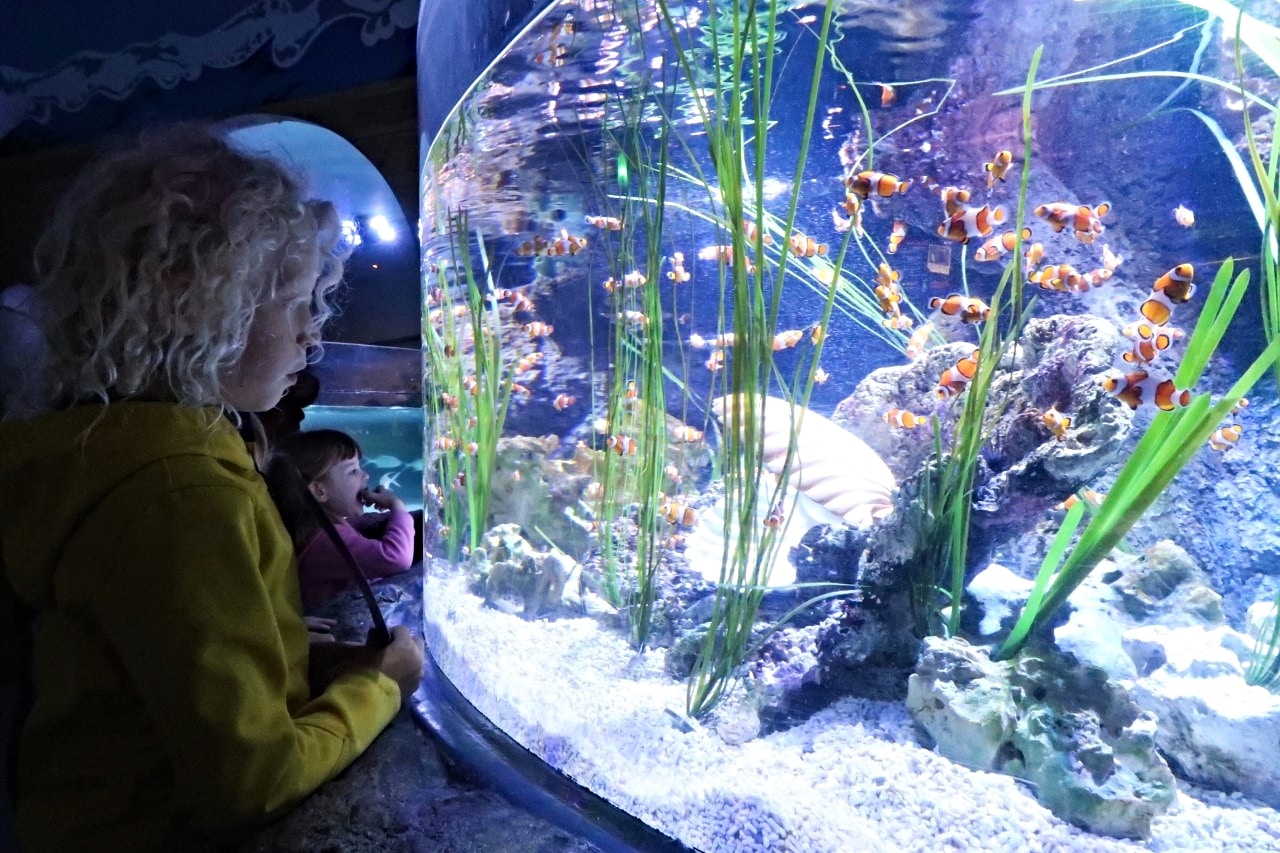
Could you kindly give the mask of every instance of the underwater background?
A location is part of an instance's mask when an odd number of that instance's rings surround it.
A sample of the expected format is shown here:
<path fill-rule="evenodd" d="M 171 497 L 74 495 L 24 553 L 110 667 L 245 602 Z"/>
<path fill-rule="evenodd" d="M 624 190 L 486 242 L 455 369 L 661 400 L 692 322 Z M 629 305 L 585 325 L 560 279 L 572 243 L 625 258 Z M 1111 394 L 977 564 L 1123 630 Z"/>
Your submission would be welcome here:
<path fill-rule="evenodd" d="M 652 3 L 553 2 L 479 78 L 423 156 L 424 495 L 436 542 L 424 593 L 428 646 L 446 673 L 484 714 L 548 763 L 689 846 L 710 850 L 1067 849 L 1280 850 L 1276 598 L 1280 591 L 1277 479 L 1277 252 L 1272 120 L 1280 87 L 1280 34 L 1259 10 L 1217 2 Z M 409 448 L 386 451 L 386 476 L 414 475 Z"/>

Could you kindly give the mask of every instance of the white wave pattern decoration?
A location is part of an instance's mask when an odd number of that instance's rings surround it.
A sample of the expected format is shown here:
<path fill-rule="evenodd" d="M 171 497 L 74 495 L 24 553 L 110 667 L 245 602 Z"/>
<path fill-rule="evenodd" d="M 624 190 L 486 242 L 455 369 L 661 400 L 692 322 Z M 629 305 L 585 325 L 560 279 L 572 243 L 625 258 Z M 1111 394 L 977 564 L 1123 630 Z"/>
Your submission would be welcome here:
<path fill-rule="evenodd" d="M 864 528 L 891 512 L 893 495 L 897 485 L 892 472 L 874 450 L 852 433 L 812 410 L 776 397 L 764 397 L 757 402 L 763 436 L 763 461 L 768 471 L 781 476 L 793 432 L 795 436 L 795 450 L 788 478 L 789 485 L 847 523 Z M 728 429 L 733 429 L 740 406 L 731 404 L 732 397 L 721 397 L 712 401 L 711 410 Z"/>
<path fill-rule="evenodd" d="M 168 33 L 153 41 L 136 43 L 112 53 L 85 50 L 47 71 L 35 72 L 0 65 L 0 136 L 27 119 L 46 124 L 57 110 L 72 112 L 80 110 L 95 96 L 124 100 L 143 82 L 150 79 L 166 90 L 199 77 L 205 68 L 222 69 L 235 67 L 269 42 L 272 61 L 283 69 L 296 63 L 321 33 L 337 22 L 351 18 L 362 19 L 361 40 L 368 47 L 416 24 L 417 0 L 315 0 L 296 9 L 286 0 L 262 0 L 243 9 L 211 32 L 192 36 Z"/>

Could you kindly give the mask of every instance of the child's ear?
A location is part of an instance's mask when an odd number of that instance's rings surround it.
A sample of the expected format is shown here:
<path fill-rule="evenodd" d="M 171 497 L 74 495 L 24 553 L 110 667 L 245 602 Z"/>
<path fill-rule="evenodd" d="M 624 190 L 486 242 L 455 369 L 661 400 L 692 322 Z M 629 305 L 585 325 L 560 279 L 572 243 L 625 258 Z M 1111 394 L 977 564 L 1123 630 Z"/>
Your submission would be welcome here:
<path fill-rule="evenodd" d="M 312 481 L 307 484 L 307 487 L 316 500 L 322 504 L 325 503 L 327 495 L 323 484 L 317 481 Z"/>

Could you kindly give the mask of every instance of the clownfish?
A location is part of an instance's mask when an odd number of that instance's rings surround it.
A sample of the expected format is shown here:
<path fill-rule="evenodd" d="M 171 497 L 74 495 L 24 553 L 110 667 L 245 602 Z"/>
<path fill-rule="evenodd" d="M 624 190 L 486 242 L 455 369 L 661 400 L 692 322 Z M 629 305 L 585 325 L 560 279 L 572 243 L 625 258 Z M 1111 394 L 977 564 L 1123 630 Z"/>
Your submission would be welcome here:
<path fill-rule="evenodd" d="M 890 425 L 905 429 L 913 429 L 927 422 L 925 418 L 909 411 L 894 407 L 887 411 L 883 416 L 883 420 Z"/>
<path fill-rule="evenodd" d="M 1104 267 L 1113 272 L 1124 262 L 1124 257 L 1116 254 L 1110 249 L 1109 245 L 1104 244 L 1102 248 L 1102 262 Z"/>
<path fill-rule="evenodd" d="M 612 450 L 619 455 L 628 455 L 632 456 L 636 455 L 638 445 L 636 439 L 622 435 L 611 435 L 606 440 L 605 444 L 607 448 Z"/>
<path fill-rule="evenodd" d="M 946 297 L 933 297 L 929 303 L 929 307 L 949 316 L 958 316 L 962 323 L 972 324 L 984 321 L 989 317 L 990 307 L 983 301 L 975 297 L 967 297 L 960 294 L 951 294 Z"/>
<path fill-rule="evenodd" d="M 553 401 L 553 407 L 558 411 L 563 411 L 576 402 L 576 398 L 570 394 L 561 393 L 556 396 Z"/>
<path fill-rule="evenodd" d="M 937 232 L 940 236 L 966 245 L 971 238 L 986 238 L 991 234 L 996 224 L 1003 223 L 1006 219 L 1006 210 L 1000 206 L 992 208 L 987 204 L 980 208 L 964 207 L 953 214 L 939 227 Z"/>
<path fill-rule="evenodd" d="M 780 502 L 774 505 L 764 519 L 763 524 L 766 528 L 773 529 L 777 529 L 781 527 L 785 520 L 785 516 Z"/>
<path fill-rule="evenodd" d="M 1148 320 L 1154 324 L 1163 326 L 1168 322 L 1172 315 L 1174 304 L 1164 292 L 1157 291 L 1152 293 L 1139 307 L 1140 313 Z"/>
<path fill-rule="evenodd" d="M 1137 321 L 1124 327 L 1121 334 L 1134 341 L 1132 349 L 1122 354 L 1122 358 L 1127 362 L 1135 364 L 1150 364 L 1163 351 L 1169 348 L 1175 340 L 1183 337 L 1182 331 L 1172 327 L 1154 325 L 1148 322 Z"/>
<path fill-rule="evenodd" d="M 995 261 L 1015 248 L 1018 237 L 1018 231 L 1009 231 L 990 239 L 975 252 L 973 259 L 979 262 Z M 1023 227 L 1021 236 L 1024 241 L 1029 240 L 1032 235 L 1030 228 Z"/>
<path fill-rule="evenodd" d="M 760 237 L 764 246 L 772 246 L 774 243 L 772 236 L 766 232 L 761 232 L 756 223 L 746 219 L 743 219 L 743 234 L 746 241 L 753 243 Z"/>
<path fill-rule="evenodd" d="M 1155 281 L 1152 287 L 1153 292 L 1160 292 L 1167 296 L 1170 301 L 1176 304 L 1181 304 L 1190 300 L 1195 291 L 1194 282 L 1194 266 L 1189 263 L 1181 263 L 1167 272 Z"/>
<path fill-rule="evenodd" d="M 955 186 L 943 186 L 930 176 L 926 176 L 921 179 L 922 183 L 942 201 L 945 215 L 949 217 L 959 211 L 971 198 L 971 191 Z"/>
<path fill-rule="evenodd" d="M 541 321 L 534 321 L 523 325 L 523 331 L 531 338 L 537 338 L 551 335 L 554 331 L 554 326 Z"/>
<path fill-rule="evenodd" d="M 914 360 L 927 349 L 929 340 L 934 328 L 932 322 L 926 322 L 919 327 L 909 338 L 905 347 L 905 353 L 910 359 Z"/>
<path fill-rule="evenodd" d="M 817 384 L 824 384 L 830 377 L 826 370 L 819 365 L 815 370 L 813 376 L 813 381 Z"/>
<path fill-rule="evenodd" d="M 697 511 L 687 504 L 664 497 L 658 507 L 659 514 L 669 523 L 677 526 L 692 527 L 697 523 Z"/>
<path fill-rule="evenodd" d="M 1082 496 L 1087 506 L 1096 509 L 1102 502 L 1106 495 L 1088 488 L 1082 488 L 1078 494 L 1074 493 L 1053 507 L 1053 511 L 1062 512 L 1070 510 L 1076 503 L 1080 501 Z"/>
<path fill-rule="evenodd" d="M 1054 406 L 1041 414 L 1042 422 L 1050 431 L 1059 442 L 1065 439 L 1067 431 L 1071 424 L 1071 418 L 1058 411 Z"/>
<path fill-rule="evenodd" d="M 1238 414 L 1250 404 L 1248 399 L 1242 396 L 1240 399 L 1232 409 L 1231 414 Z"/>
<path fill-rule="evenodd" d="M 772 344 L 772 349 L 776 352 L 785 349 L 793 348 L 798 345 L 805 335 L 805 330 L 801 329 L 788 330 L 775 334 Z"/>
<path fill-rule="evenodd" d="M 1177 224 L 1185 228 L 1192 228 L 1195 224 L 1195 213 L 1190 209 L 1180 203 L 1173 211 L 1174 218 Z"/>
<path fill-rule="evenodd" d="M 1024 255 L 1024 259 L 1025 265 L 1028 270 L 1033 269 L 1038 266 L 1043 260 L 1045 256 L 1045 250 L 1042 243 L 1036 242 L 1028 247 Z"/>
<path fill-rule="evenodd" d="M 935 393 L 939 399 L 946 399 L 957 395 L 963 391 L 976 373 L 978 366 L 980 350 L 974 349 L 971 354 L 962 358 L 954 365 L 944 371 L 939 380 Z"/>
<path fill-rule="evenodd" d="M 873 193 L 885 198 L 889 198 L 896 194 L 903 194 L 907 192 L 913 181 L 909 179 L 904 182 L 894 175 L 875 171 L 864 171 L 845 179 L 845 184 L 848 192 L 865 199 Z"/>
<path fill-rule="evenodd" d="M 621 219 L 617 217 L 586 215 L 585 220 L 588 224 L 604 230 L 613 231 L 620 231 L 623 227 L 623 223 Z"/>
<path fill-rule="evenodd" d="M 995 180 L 1005 181 L 1007 172 L 1012 162 L 1012 152 L 1008 150 L 1001 150 L 994 155 L 993 160 L 984 164 L 984 169 L 987 173 L 987 182 L 988 190 L 992 188 Z"/>
<path fill-rule="evenodd" d="M 823 256 L 827 254 L 828 248 L 827 244 L 817 242 L 813 237 L 796 233 L 789 238 L 789 246 L 793 254 L 799 257 L 811 258 L 815 256 Z"/>
<path fill-rule="evenodd" d="M 1243 428 L 1240 424 L 1236 423 L 1221 427 L 1213 432 L 1208 439 L 1209 446 L 1212 450 L 1221 452 L 1234 448 L 1240 440 Z"/>
<path fill-rule="evenodd" d="M 1029 280 L 1037 284 L 1041 289 L 1062 292 L 1068 292 L 1078 290 L 1083 279 L 1082 275 L 1070 264 L 1052 264 L 1032 272 L 1029 276 Z"/>
<path fill-rule="evenodd" d="M 667 272 L 667 277 L 674 283 L 678 284 L 690 281 L 691 275 L 687 270 L 685 266 L 685 257 L 683 252 L 676 251 L 670 259 L 672 269 Z"/>
<path fill-rule="evenodd" d="M 1100 220 L 1110 212 L 1112 206 L 1107 202 L 1103 202 L 1092 208 L 1086 205 L 1076 205 L 1065 202 L 1055 202 L 1040 205 L 1033 211 L 1035 215 L 1048 221 L 1055 233 L 1059 233 L 1067 227 L 1071 225 L 1078 240 L 1084 243 L 1092 243 L 1098 234 L 1104 231 L 1105 227 Z"/>
<path fill-rule="evenodd" d="M 881 262 L 878 266 L 877 270 L 876 281 L 879 285 L 890 288 L 894 287 L 901 277 L 900 272 L 893 270 L 891 266 L 885 262 Z"/>
<path fill-rule="evenodd" d="M 562 229 L 561 234 L 544 249 L 543 254 L 550 256 L 575 255 L 588 245 L 587 237 L 571 235 L 567 230 Z"/>
<path fill-rule="evenodd" d="M 893 221 L 889 237 L 887 250 L 889 254 L 895 254 L 898 250 L 899 246 L 905 237 L 906 233 L 906 221 L 898 219 Z"/>
<path fill-rule="evenodd" d="M 810 338 L 810 342 L 815 345 L 822 343 L 825 339 L 826 334 L 826 330 L 820 321 L 812 324 L 806 328 Z"/>
<path fill-rule="evenodd" d="M 674 428 L 671 433 L 673 440 L 680 441 L 686 443 L 693 443 L 699 441 L 704 437 L 704 433 L 694 427 L 687 425 L 681 425 Z"/>
<path fill-rule="evenodd" d="M 1175 388 L 1172 378 L 1159 380 L 1152 376 L 1145 370 L 1136 370 L 1127 374 L 1108 376 L 1102 379 L 1102 384 L 1107 393 L 1117 398 L 1132 409 L 1136 409 L 1144 402 L 1152 403 L 1164 411 L 1168 411 L 1189 405 L 1191 397 L 1189 390 Z"/>
<path fill-rule="evenodd" d="M 912 328 L 914 322 L 912 318 L 905 314 L 901 313 L 900 309 L 895 304 L 893 312 L 882 321 L 882 325 L 886 328 L 896 330 L 904 330 Z"/>
<path fill-rule="evenodd" d="M 526 257 L 541 254 L 550 245 L 550 241 L 539 235 L 537 235 L 530 240 L 524 242 L 515 250 L 518 256 Z"/>
<path fill-rule="evenodd" d="M 881 108 L 888 108 L 896 104 L 897 96 L 895 88 L 891 85 L 882 83 L 880 91 L 880 104 Z"/>

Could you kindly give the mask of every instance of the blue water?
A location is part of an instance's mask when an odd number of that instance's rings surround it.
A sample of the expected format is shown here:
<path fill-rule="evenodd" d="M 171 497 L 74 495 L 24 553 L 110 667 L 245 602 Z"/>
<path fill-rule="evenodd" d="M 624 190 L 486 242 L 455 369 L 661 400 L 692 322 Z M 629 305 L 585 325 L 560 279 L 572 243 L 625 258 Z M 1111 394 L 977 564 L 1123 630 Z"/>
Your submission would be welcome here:
<path fill-rule="evenodd" d="M 423 410 L 419 408 L 397 407 L 361 407 L 311 406 L 306 409 L 302 428 L 308 430 L 325 428 L 342 430 L 355 438 L 363 453 L 363 464 L 370 477 L 371 485 L 384 484 L 404 501 L 409 510 L 421 509 L 423 505 Z"/>

